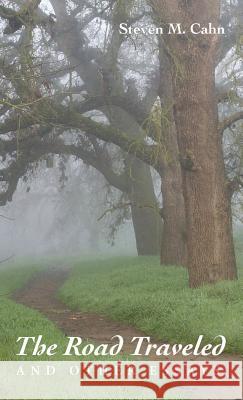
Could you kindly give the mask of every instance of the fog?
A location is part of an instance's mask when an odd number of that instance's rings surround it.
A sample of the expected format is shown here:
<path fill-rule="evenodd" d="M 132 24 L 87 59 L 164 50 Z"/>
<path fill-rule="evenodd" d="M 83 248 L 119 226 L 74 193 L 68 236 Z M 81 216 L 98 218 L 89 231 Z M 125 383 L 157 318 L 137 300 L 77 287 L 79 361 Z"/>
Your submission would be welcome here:
<path fill-rule="evenodd" d="M 110 191 L 102 175 L 89 168 L 82 163 L 74 160 L 67 161 L 65 165 L 65 178 L 63 178 L 58 159 L 54 159 L 52 168 L 46 168 L 46 162 L 42 162 L 30 175 L 25 182 L 20 182 L 11 202 L 1 209 L 0 228 L 0 250 L 2 258 L 28 256 L 35 256 L 46 255 L 51 256 L 108 255 L 136 254 L 136 247 L 132 223 L 130 217 L 129 210 L 120 223 L 116 226 L 117 213 L 121 210 L 116 210 L 99 220 L 105 212 L 109 203 L 119 199 L 119 194 L 116 190 Z M 115 238 L 111 232 L 115 228 Z"/>
<path fill-rule="evenodd" d="M 145 1 L 132 1 L 127 10 L 118 2 L 112 9 L 114 2 L 43 0 L 38 11 L 34 10 L 37 22 L 30 22 L 34 25 L 24 24 L 15 30 L 5 17 L 0 19 L 1 97 L 0 114 L 1 150 L 1 187 L 0 250 L 1 258 L 26 256 L 57 255 L 138 254 L 160 254 L 155 249 L 139 252 L 139 243 L 148 240 L 152 236 L 155 242 L 160 245 L 162 225 L 163 198 L 161 194 L 161 183 L 157 172 L 130 152 L 97 137 L 92 130 L 75 129 L 62 119 L 62 106 L 105 125 L 125 133 L 134 140 L 142 137 L 145 144 L 152 146 L 156 144 L 156 132 L 161 132 L 166 114 L 158 98 L 159 76 L 159 52 L 157 38 L 152 36 L 120 37 L 116 19 L 131 18 L 136 27 L 154 23 Z M 219 104 L 220 119 L 242 109 L 242 56 L 234 45 L 226 42 L 222 51 L 223 55 L 216 71 L 218 89 L 223 92 L 226 87 L 232 89 L 237 81 L 237 100 L 230 104 Z M 227 175 L 233 180 L 242 175 L 243 162 L 242 149 L 242 124 L 239 120 L 223 137 Z M 242 197 L 240 187 L 233 196 L 234 223 L 239 224 L 242 219 Z M 228 14 L 229 2 L 222 1 L 223 22 L 232 29 L 235 22 L 234 13 Z M 0 4 L 19 10 L 25 1 L 4 1 Z M 170 161 L 170 154 L 167 150 L 164 135 L 158 145 L 164 149 L 165 158 Z M 16 118 L 12 127 L 10 118 Z M 25 122 L 32 117 L 31 124 Z"/>

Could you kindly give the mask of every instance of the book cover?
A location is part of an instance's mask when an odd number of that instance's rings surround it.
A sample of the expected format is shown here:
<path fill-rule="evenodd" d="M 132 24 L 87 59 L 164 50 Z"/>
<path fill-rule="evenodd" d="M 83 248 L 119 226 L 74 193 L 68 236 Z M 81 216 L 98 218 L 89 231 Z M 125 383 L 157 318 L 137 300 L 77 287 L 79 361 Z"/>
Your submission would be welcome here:
<path fill-rule="evenodd" d="M 134 399 L 242 400 L 243 320 L 243 196 L 243 1 L 236 0 L 0 0 L 0 319 L 0 399 Z"/>

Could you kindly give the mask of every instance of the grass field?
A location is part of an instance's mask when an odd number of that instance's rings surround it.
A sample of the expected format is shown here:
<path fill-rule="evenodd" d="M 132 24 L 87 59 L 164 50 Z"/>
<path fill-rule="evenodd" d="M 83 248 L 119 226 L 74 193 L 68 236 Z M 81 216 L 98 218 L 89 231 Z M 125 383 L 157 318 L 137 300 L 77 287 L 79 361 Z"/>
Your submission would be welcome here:
<path fill-rule="evenodd" d="M 19 336 L 35 336 L 42 334 L 48 344 L 56 343 L 60 343 L 60 348 L 64 347 L 64 342 L 66 345 L 66 338 L 54 325 L 39 313 L 23 306 L 14 303 L 9 297 L 15 290 L 21 287 L 37 272 L 41 269 L 40 265 L 27 262 L 28 263 L 14 264 L 8 264 L 0 269 L 0 295 L 1 299 L 0 304 L 0 318 L 1 322 L 0 337 L 0 361 L 11 360 L 16 360 L 22 358 L 15 356 L 19 349 L 19 345 L 17 345 L 16 341 Z M 25 357 L 21 359 L 27 360 L 36 359 L 36 357 Z M 41 361 L 49 358 L 41 357 Z M 53 360 L 56 359 L 54 355 Z"/>
<path fill-rule="evenodd" d="M 34 275 L 47 267 L 45 262 L 41 265 L 31 262 L 24 263 L 6 264 L 0 271 L 0 351 L 0 361 L 22 360 L 27 361 L 33 360 L 37 361 L 51 360 L 48 356 L 16 356 L 20 349 L 20 344 L 15 343 L 18 337 L 29 336 L 37 337 L 38 335 L 42 335 L 44 341 L 48 346 L 54 343 L 58 343 L 58 353 L 51 357 L 52 361 L 63 360 L 69 361 L 74 360 L 78 361 L 81 357 L 73 356 L 62 356 L 67 346 L 68 341 L 66 336 L 50 321 L 37 311 L 31 309 L 16 303 L 11 299 L 11 295 L 16 290 L 23 287 Z M 114 357 L 109 359 L 128 359 L 127 355 L 119 355 L 119 357 Z M 98 358 L 92 355 L 87 357 L 90 360 Z M 89 342 L 84 341 L 83 346 Z M 81 351 L 82 346 L 79 347 Z M 85 359 L 84 355 L 82 358 Z"/>
<path fill-rule="evenodd" d="M 192 290 L 188 289 L 187 274 L 184 269 L 172 267 L 161 267 L 157 258 L 149 257 L 126 257 L 97 261 L 87 261 L 77 262 L 70 278 L 60 290 L 59 295 L 64 302 L 73 309 L 102 313 L 115 320 L 124 321 L 159 339 L 173 343 L 185 343 L 194 342 L 199 335 L 205 334 L 205 341 L 211 341 L 214 336 L 221 334 L 226 335 L 228 343 L 227 352 L 243 354 L 243 313 L 243 241 L 241 237 L 236 240 L 240 281 L 232 283 L 221 283 L 216 286 L 206 287 L 202 289 Z M 11 299 L 11 294 L 17 289 L 21 287 L 37 272 L 44 267 L 32 262 L 19 263 L 2 265 L 0 271 L 0 314 L 1 318 L 0 341 L 0 360 L 12 360 L 17 359 L 16 354 L 19 347 L 16 343 L 16 339 L 20 336 L 36 336 L 42 333 L 47 344 L 58 343 L 60 347 L 59 355 L 51 359 L 61 359 L 60 354 L 67 342 L 63 333 L 55 327 L 53 323 L 37 312 L 15 303 Z M 26 357 L 29 361 L 34 358 Z"/>
<path fill-rule="evenodd" d="M 87 261 L 77 263 L 71 277 L 60 290 L 60 296 L 70 307 L 82 310 L 99 312 L 117 320 L 125 321 L 140 328 L 146 332 L 171 343 L 192 342 L 201 334 L 205 335 L 206 340 L 211 341 L 215 335 L 222 334 L 226 336 L 228 340 L 227 352 L 243 353 L 243 339 L 242 335 L 243 317 L 242 313 L 243 301 L 242 295 L 243 283 L 243 254 L 238 253 L 238 262 L 241 278 L 239 282 L 233 283 L 222 283 L 214 287 L 206 287 L 200 290 L 191 290 L 187 288 L 187 274 L 183 268 L 161 267 L 157 259 L 152 257 L 133 258 L 127 257 L 98 261 Z M 36 273 L 46 267 L 33 263 L 27 262 L 12 265 L 8 264 L 0 269 L 0 361 L 7 360 L 21 360 L 16 355 L 19 349 L 16 340 L 19 336 L 35 336 L 42 334 L 47 344 L 58 343 L 60 352 L 52 360 L 69 360 L 75 357 L 62 357 L 61 354 L 66 345 L 67 339 L 61 331 L 56 328 L 54 324 L 37 312 L 15 303 L 10 298 L 12 293 L 23 286 Z M 37 361 L 37 357 L 29 356 L 21 359 Z M 42 356 L 38 360 L 50 360 L 50 357 Z M 118 359 L 128 359 L 125 355 Z M 239 248 L 242 248 L 239 241 Z"/>
<path fill-rule="evenodd" d="M 182 268 L 168 267 L 161 267 L 157 258 L 150 257 L 134 258 L 116 258 L 97 262 L 78 262 L 70 278 L 61 289 L 59 294 L 62 300 L 73 309 L 101 313 L 119 321 L 124 321 L 137 327 L 147 334 L 171 343 L 194 343 L 199 335 L 205 335 L 205 342 L 211 342 L 216 335 L 225 335 L 227 339 L 227 352 L 243 354 L 243 333 L 242 329 L 243 323 L 243 255 L 238 250 L 238 262 L 240 278 L 238 282 L 228 283 L 224 282 L 214 286 L 209 286 L 202 289 L 192 290 L 188 288 L 188 280 L 186 270 Z M 242 249 L 240 240 L 237 244 Z"/>

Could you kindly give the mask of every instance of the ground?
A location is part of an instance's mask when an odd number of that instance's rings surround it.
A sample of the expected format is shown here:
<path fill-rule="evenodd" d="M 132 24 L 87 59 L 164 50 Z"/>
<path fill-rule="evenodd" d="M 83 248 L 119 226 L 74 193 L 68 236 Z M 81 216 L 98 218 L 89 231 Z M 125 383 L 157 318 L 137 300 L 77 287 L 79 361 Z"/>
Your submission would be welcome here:
<path fill-rule="evenodd" d="M 0 304 L 1 327 L 0 332 L 0 360 L 12 360 L 21 359 L 15 355 L 18 352 L 19 346 L 17 346 L 16 341 L 19 336 L 35 336 L 41 333 L 45 336 L 47 342 L 51 344 L 54 340 L 58 341 L 63 348 L 66 341 L 65 335 L 61 331 L 56 328 L 54 324 L 37 312 L 16 303 L 11 298 L 12 294 L 19 288 L 26 284 L 26 282 L 33 278 L 34 275 L 39 273 L 39 271 L 44 269 L 48 266 L 44 264 L 38 265 L 31 261 L 24 261 L 20 263 L 8 264 L 1 267 L 0 274 L 0 295 L 1 299 Z M 34 359 L 34 357 L 28 357 L 26 360 Z"/>
<path fill-rule="evenodd" d="M 60 290 L 59 297 L 73 309 L 78 310 L 99 313 L 115 320 L 125 322 L 158 339 L 172 343 L 195 343 L 199 335 L 205 335 L 205 341 L 211 343 L 214 337 L 221 334 L 227 337 L 227 353 L 243 354 L 243 339 L 242 335 L 243 317 L 242 313 L 243 305 L 243 256 L 238 259 L 240 278 L 238 282 L 225 282 L 195 290 L 188 289 L 187 271 L 183 268 L 167 267 L 161 267 L 157 258 L 149 257 L 140 258 L 123 258 L 113 259 L 96 262 L 78 262 L 69 279 Z"/>
<path fill-rule="evenodd" d="M 194 342 L 200 334 L 205 334 L 205 341 L 212 341 L 213 336 L 224 334 L 228 340 L 227 353 L 243 355 L 243 343 L 241 329 L 243 322 L 242 310 L 243 302 L 242 290 L 243 284 L 243 256 L 238 250 L 238 262 L 240 279 L 238 282 L 224 283 L 195 290 L 188 289 L 186 269 L 160 266 L 157 257 L 123 257 L 99 261 L 84 261 L 70 262 L 71 271 L 50 268 L 50 262 L 38 265 L 30 261 L 19 264 L 2 266 L 0 273 L 0 294 L 1 298 L 0 309 L 1 320 L 4 321 L 0 334 L 0 360 L 16 359 L 17 347 L 15 343 L 18 336 L 36 336 L 41 333 L 48 343 L 58 342 L 63 348 L 66 343 L 65 334 L 73 334 L 85 337 L 97 342 L 108 341 L 112 334 L 120 333 L 127 337 L 144 333 L 164 342 L 177 343 L 187 343 Z M 241 241 L 236 243 L 241 248 Z M 27 305 L 27 307 L 15 302 Z"/>

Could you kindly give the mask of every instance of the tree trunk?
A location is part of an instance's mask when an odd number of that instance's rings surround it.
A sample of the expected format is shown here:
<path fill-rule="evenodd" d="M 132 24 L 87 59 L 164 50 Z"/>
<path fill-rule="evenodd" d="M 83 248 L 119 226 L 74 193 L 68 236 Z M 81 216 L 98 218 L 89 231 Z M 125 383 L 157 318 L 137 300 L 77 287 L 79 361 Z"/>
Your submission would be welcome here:
<path fill-rule="evenodd" d="M 181 176 L 181 172 L 177 165 L 171 165 L 163 168 L 162 177 L 163 214 L 163 219 L 164 223 L 163 230 L 163 237 L 161 249 L 161 265 L 177 265 L 186 266 L 187 261 L 186 252 L 186 236 L 185 215 L 184 200 L 182 195 Z"/>
<path fill-rule="evenodd" d="M 129 164 L 130 168 L 129 169 L 130 173 L 129 177 L 130 185 L 130 189 L 128 194 L 131 204 L 131 210 L 138 255 L 159 255 L 161 245 L 162 221 L 159 213 L 159 209 L 156 197 L 154 192 L 154 188 L 150 168 L 141 161 L 137 159 L 133 159 Z"/>
<path fill-rule="evenodd" d="M 174 110 L 177 127 L 178 141 L 182 168 L 183 186 L 186 214 L 186 226 L 188 249 L 188 263 L 190 283 L 190 287 L 198 287 L 204 284 L 215 283 L 221 280 L 232 280 L 237 278 L 236 266 L 233 241 L 230 198 L 225 172 L 222 145 L 222 138 L 218 128 L 218 113 L 215 86 L 215 68 L 217 49 L 217 35 L 189 35 L 166 35 L 167 48 L 170 54 L 174 93 Z M 189 33 L 191 24 L 196 21 L 205 27 L 210 22 L 215 26 L 219 26 L 219 17 L 220 9 L 218 0 L 202 0 L 194 2 L 183 2 L 166 0 L 156 5 L 160 8 L 161 16 L 176 19 L 183 24 L 184 29 Z"/>
<path fill-rule="evenodd" d="M 161 170 L 163 201 L 164 227 L 161 241 L 162 223 L 156 197 L 155 197 L 153 184 L 149 167 L 134 157 L 128 156 L 128 162 L 127 175 L 129 179 L 131 188 L 130 198 L 131 202 L 136 204 L 132 209 L 132 214 L 137 245 L 138 254 L 146 254 L 140 249 L 149 248 L 149 254 L 161 254 L 161 264 L 168 265 L 185 265 L 186 254 L 185 245 L 185 212 L 181 184 L 181 172 L 180 165 L 178 161 L 178 149 L 175 129 L 175 124 L 166 127 L 168 139 L 164 141 L 166 144 L 170 160 L 167 164 L 163 163 Z M 141 129 L 134 120 L 127 114 L 119 110 L 116 114 L 116 122 L 118 127 L 136 137 L 142 134 Z M 148 245 L 140 246 L 147 239 Z M 120 123 L 117 122 L 120 117 Z"/>
<path fill-rule="evenodd" d="M 161 141 L 164 149 L 163 160 L 161 167 L 161 174 L 162 186 L 161 188 L 163 200 L 163 219 L 164 223 L 162 247 L 161 248 L 161 264 L 182 265 L 186 266 L 187 261 L 186 238 L 185 213 L 185 207 L 182 189 L 182 174 L 179 159 L 179 153 L 177 139 L 177 134 L 173 111 L 173 88 L 169 61 L 164 50 L 164 44 L 162 39 L 159 43 L 160 55 L 160 83 L 159 92 L 161 104 Z"/>

